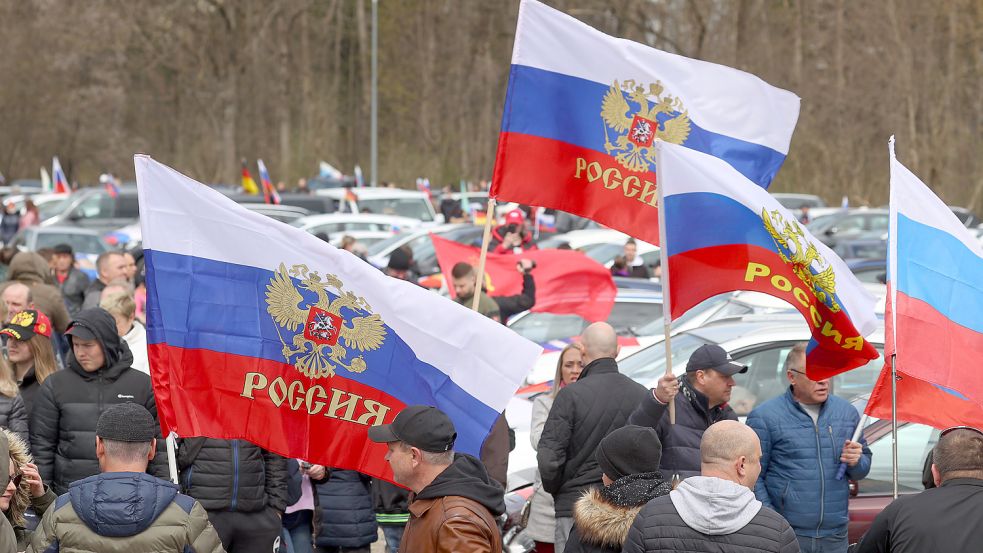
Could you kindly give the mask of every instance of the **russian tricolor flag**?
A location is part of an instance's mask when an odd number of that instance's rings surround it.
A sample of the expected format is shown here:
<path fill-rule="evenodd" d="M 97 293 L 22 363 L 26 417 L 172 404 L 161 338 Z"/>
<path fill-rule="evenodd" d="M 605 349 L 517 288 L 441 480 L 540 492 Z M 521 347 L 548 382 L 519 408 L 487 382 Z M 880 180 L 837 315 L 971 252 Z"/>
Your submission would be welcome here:
<path fill-rule="evenodd" d="M 70 193 L 70 188 L 67 179 L 57 156 L 54 156 L 52 162 L 52 166 L 53 192 L 57 194 Z"/>
<path fill-rule="evenodd" d="M 653 144 L 658 138 L 723 159 L 756 185 L 767 188 L 786 157 L 799 111 L 799 99 L 793 93 L 773 87 L 750 73 L 661 51 L 632 41 L 609 36 L 561 12 L 533 0 L 521 1 L 491 195 L 530 205 L 544 206 L 582 215 L 652 243 L 658 243 L 654 150 Z"/>
<path fill-rule="evenodd" d="M 807 352 L 807 370 L 811 378 L 818 380 L 858 367 L 878 357 L 877 350 L 863 338 L 876 329 L 875 301 L 840 258 L 799 224 L 795 215 L 784 208 L 763 188 L 755 186 L 723 160 L 679 145 L 662 144 L 660 174 L 665 213 L 664 250 L 667 256 L 669 301 L 672 319 L 676 319 L 696 304 L 714 295 L 737 290 L 753 290 L 783 299 L 798 309 L 809 323 L 813 339 Z"/>
<path fill-rule="evenodd" d="M 147 321 L 151 374 L 164 434 L 246 439 L 279 454 L 390 479 L 385 445 L 367 441 L 367 427 L 390 422 L 406 404 L 436 405 L 451 417 L 459 434 L 454 450 L 477 455 L 486 436 L 541 352 L 541 348 L 491 320 L 413 284 L 386 276 L 346 251 L 334 248 L 306 232 L 245 209 L 214 190 L 139 154 L 135 159 L 147 276 Z"/>
<path fill-rule="evenodd" d="M 890 169 L 891 176 L 889 258 L 888 276 L 890 292 L 887 326 L 888 346 L 885 355 L 896 354 L 897 369 L 902 378 L 918 379 L 930 385 L 931 395 L 902 398 L 899 391 L 898 402 L 936 399 L 932 402 L 920 401 L 925 415 L 931 417 L 945 401 L 953 403 L 969 417 L 971 410 L 964 406 L 975 404 L 974 422 L 980 420 L 979 406 L 983 404 L 983 377 L 978 369 L 983 353 L 983 249 L 977 240 L 938 197 L 895 157 L 892 137 Z M 952 419 L 935 425 L 951 425 Z"/>
<path fill-rule="evenodd" d="M 268 171 L 263 160 L 259 159 L 257 163 L 264 197 L 264 202 L 267 204 L 280 205 L 281 199 L 275 187 L 272 182 Z"/>

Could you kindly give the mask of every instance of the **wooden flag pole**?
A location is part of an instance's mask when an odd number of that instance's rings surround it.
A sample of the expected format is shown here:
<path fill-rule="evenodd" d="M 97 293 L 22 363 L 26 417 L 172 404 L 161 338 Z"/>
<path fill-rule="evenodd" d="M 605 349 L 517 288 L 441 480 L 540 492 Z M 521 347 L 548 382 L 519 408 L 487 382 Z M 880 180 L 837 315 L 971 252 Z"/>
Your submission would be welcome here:
<path fill-rule="evenodd" d="M 471 306 L 474 311 L 478 311 L 479 300 L 484 282 L 484 278 L 487 252 L 489 246 L 491 231 L 491 226 L 494 219 L 494 212 L 496 201 L 494 198 L 489 198 L 487 206 L 486 217 L 480 254 L 476 277 L 475 289 Z"/>
<path fill-rule="evenodd" d="M 662 285 L 664 321 L 664 339 L 666 363 L 666 375 L 673 376 L 673 369 L 671 343 L 671 324 L 672 320 L 671 313 L 669 272 L 668 268 L 666 244 L 666 231 L 664 201 L 661 170 L 662 162 L 662 141 L 657 138 L 656 159 L 656 182 L 658 197 L 658 205 L 660 246 L 660 262 L 662 273 L 660 280 Z M 675 403 L 673 398 L 668 407 L 671 424 L 675 425 Z"/>

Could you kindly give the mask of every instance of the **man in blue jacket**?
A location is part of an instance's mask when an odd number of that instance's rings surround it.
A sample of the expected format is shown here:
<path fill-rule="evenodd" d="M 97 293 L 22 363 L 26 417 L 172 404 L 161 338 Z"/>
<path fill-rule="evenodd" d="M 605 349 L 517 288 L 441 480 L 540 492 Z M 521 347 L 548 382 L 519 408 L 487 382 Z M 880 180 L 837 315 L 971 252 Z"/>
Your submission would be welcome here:
<path fill-rule="evenodd" d="M 790 386 L 787 392 L 762 404 L 750 413 L 746 423 L 758 434 L 762 446 L 761 471 L 754 493 L 761 502 L 785 517 L 795 531 L 802 553 L 841 553 L 847 551 L 848 503 L 849 495 L 848 480 L 861 480 L 870 470 L 871 452 L 862 438 L 860 443 L 850 441 L 860 419 L 857 410 L 843 399 L 830 395 L 830 380 L 811 381 L 805 374 L 806 344 L 799 344 L 790 351 L 784 363 Z M 847 465 L 846 476 L 838 481 L 836 477 L 841 462 Z"/>

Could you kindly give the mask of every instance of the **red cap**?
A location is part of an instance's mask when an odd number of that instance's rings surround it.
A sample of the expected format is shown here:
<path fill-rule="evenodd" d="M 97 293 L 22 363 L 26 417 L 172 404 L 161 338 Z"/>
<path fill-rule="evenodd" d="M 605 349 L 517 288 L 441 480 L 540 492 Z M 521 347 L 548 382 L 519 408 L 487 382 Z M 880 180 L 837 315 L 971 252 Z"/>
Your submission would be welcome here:
<path fill-rule="evenodd" d="M 519 209 L 515 209 L 507 213 L 505 219 L 505 224 L 521 224 L 525 221 L 525 217 L 523 212 Z"/>

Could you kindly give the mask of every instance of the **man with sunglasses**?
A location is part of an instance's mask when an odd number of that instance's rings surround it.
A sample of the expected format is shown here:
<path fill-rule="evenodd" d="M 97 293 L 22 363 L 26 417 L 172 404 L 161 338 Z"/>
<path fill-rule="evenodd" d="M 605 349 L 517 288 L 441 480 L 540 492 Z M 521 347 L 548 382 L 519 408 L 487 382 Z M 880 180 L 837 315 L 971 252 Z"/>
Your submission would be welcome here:
<path fill-rule="evenodd" d="M 915 495 L 901 497 L 884 509 L 874 520 L 870 528 L 858 545 L 853 546 L 850 551 L 854 553 L 921 553 L 979 551 L 983 542 L 983 454 L 983 431 L 969 427 L 955 427 L 943 431 L 933 451 L 932 474 L 936 487 Z"/>
<path fill-rule="evenodd" d="M 754 490 L 757 499 L 786 518 L 795 531 L 802 553 L 844 553 L 847 549 L 849 480 L 861 480 L 870 470 L 871 452 L 862 438 L 859 443 L 851 440 L 860 418 L 858 412 L 848 401 L 830 394 L 830 379 L 812 381 L 805 373 L 806 344 L 802 343 L 792 348 L 785 360 L 786 375 L 790 385 L 785 394 L 764 402 L 749 414 L 747 423 L 758 435 L 762 445 L 761 472 Z M 836 479 L 841 462 L 847 465 L 845 477 Z"/>

